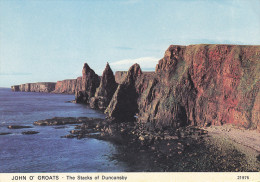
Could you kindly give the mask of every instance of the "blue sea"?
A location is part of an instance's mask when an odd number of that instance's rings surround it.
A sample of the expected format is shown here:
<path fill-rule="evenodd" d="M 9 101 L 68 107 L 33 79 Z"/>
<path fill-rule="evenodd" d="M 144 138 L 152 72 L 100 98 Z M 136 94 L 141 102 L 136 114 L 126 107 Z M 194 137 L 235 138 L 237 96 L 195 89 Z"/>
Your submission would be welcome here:
<path fill-rule="evenodd" d="M 32 122 L 39 120 L 57 117 L 86 117 L 105 118 L 104 114 L 98 111 L 90 109 L 88 106 L 84 105 L 67 102 L 74 99 L 74 95 L 53 94 L 45 93 L 23 92 L 12 92 L 11 89 L 4 88 L 0 88 L 0 133 L 7 132 L 12 133 L 8 135 L 0 135 L 0 172 L 24 173 L 31 172 L 119 172 L 128 170 L 126 164 L 111 158 L 114 154 L 117 154 L 117 146 L 109 142 L 91 138 L 75 139 L 62 138 L 60 137 L 66 135 L 75 127 L 72 125 L 66 125 L 65 128 L 59 128 L 56 126 L 34 126 Z M 18 129 L 8 129 L 8 125 L 21 125 L 32 126 L 32 128 Z M 22 135 L 22 131 L 30 131 L 30 130 L 39 132 L 38 134 L 30 135 Z"/>

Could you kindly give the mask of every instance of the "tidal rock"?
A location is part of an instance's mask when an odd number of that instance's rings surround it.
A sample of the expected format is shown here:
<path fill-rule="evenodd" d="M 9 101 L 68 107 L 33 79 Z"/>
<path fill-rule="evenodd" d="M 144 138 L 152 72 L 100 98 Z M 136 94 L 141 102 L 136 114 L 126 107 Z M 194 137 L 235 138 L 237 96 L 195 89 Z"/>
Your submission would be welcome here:
<path fill-rule="evenodd" d="M 2 133 L 0 133 L 0 135 L 8 135 L 12 133 L 4 132 Z"/>
<path fill-rule="evenodd" d="M 63 136 L 60 138 L 76 138 L 78 136 L 70 134 L 68 135 Z"/>
<path fill-rule="evenodd" d="M 28 135 L 37 134 L 40 132 L 36 131 L 26 131 L 21 133 L 24 135 Z"/>
<path fill-rule="evenodd" d="M 18 129 L 29 128 L 33 128 L 31 126 L 27 126 L 17 125 L 11 125 L 6 128 L 11 129 Z"/>
<path fill-rule="evenodd" d="M 94 125 L 95 123 L 103 121 L 103 119 L 97 118 L 80 117 L 79 118 L 73 117 L 54 117 L 54 118 L 43 120 L 36 121 L 33 123 L 34 125 L 47 126 L 58 125 L 75 124 L 87 123 L 89 125 Z"/>

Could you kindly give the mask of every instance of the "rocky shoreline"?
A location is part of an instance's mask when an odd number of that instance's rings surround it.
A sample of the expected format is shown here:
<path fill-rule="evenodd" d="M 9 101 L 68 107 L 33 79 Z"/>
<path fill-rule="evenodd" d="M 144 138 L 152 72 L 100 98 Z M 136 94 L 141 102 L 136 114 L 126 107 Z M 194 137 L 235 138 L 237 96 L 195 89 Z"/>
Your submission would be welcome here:
<path fill-rule="evenodd" d="M 151 126 L 147 127 L 144 126 L 131 121 L 118 123 L 117 121 L 113 120 L 92 118 L 82 117 L 78 118 L 68 117 L 57 117 L 50 119 L 42 120 L 34 122 L 34 125 L 45 126 L 56 126 L 58 127 L 72 124 L 76 126 L 70 133 L 60 138 L 70 138 L 81 139 L 90 137 L 115 143 L 119 152 L 111 156 L 111 160 L 123 161 L 130 166 L 130 171 L 163 172 L 161 171 L 184 172 L 200 172 L 239 172 L 260 171 L 260 161 L 256 157 L 253 163 L 248 162 L 249 158 L 226 138 L 222 136 L 222 143 L 216 140 L 207 130 L 207 128 L 203 129 L 194 126 L 182 127 L 176 130 L 168 129 L 159 131 L 151 129 Z"/>

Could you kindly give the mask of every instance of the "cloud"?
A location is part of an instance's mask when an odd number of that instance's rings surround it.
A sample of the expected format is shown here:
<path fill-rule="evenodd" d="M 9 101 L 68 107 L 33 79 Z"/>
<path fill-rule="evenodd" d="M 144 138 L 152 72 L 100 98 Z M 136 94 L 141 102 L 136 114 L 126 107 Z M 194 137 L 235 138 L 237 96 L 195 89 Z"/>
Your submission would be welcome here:
<path fill-rule="evenodd" d="M 151 57 L 140 57 L 142 58 L 130 59 L 126 59 L 110 63 L 111 68 L 115 71 L 127 71 L 133 64 L 138 63 L 143 71 L 154 71 L 157 63 L 158 63 L 159 58 Z"/>

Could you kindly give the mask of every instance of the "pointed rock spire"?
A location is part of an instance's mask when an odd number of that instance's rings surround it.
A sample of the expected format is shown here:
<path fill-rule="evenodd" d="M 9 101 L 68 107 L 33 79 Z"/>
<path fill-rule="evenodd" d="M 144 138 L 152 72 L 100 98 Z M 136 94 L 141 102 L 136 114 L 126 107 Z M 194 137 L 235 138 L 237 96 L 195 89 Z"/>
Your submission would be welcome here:
<path fill-rule="evenodd" d="M 137 78 L 138 77 L 141 75 L 142 75 L 142 71 L 139 64 L 136 63 L 130 67 L 127 73 L 125 80 L 122 82 L 126 83 L 130 84 L 130 83 L 132 84 Z"/>
<path fill-rule="evenodd" d="M 76 102 L 83 103 L 89 103 L 89 99 L 95 95 L 96 89 L 99 85 L 100 83 L 100 79 L 98 75 L 91 69 L 87 63 L 85 63 L 83 67 L 82 74 L 82 78 L 79 80 L 82 82 L 78 83 L 77 88 L 80 88 L 76 91 L 75 98 Z"/>
<path fill-rule="evenodd" d="M 137 64 L 133 64 L 135 65 L 131 66 L 127 73 L 127 75 L 123 83 L 118 86 L 116 91 L 111 100 L 105 112 L 110 118 L 114 118 L 118 120 L 122 121 L 126 119 L 133 118 L 138 111 L 138 106 L 137 102 L 138 96 L 137 91 L 136 93 L 135 83 L 137 79 L 142 73 L 140 66 Z"/>
<path fill-rule="evenodd" d="M 107 63 L 104 71 L 103 72 L 103 73 L 100 84 L 96 91 L 95 96 L 95 97 L 91 99 L 91 104 L 90 102 L 91 107 L 96 108 L 98 108 L 102 110 L 106 108 L 108 105 L 117 87 L 117 83 L 115 82 L 115 78 L 113 72 L 110 67 L 108 63 Z"/>

